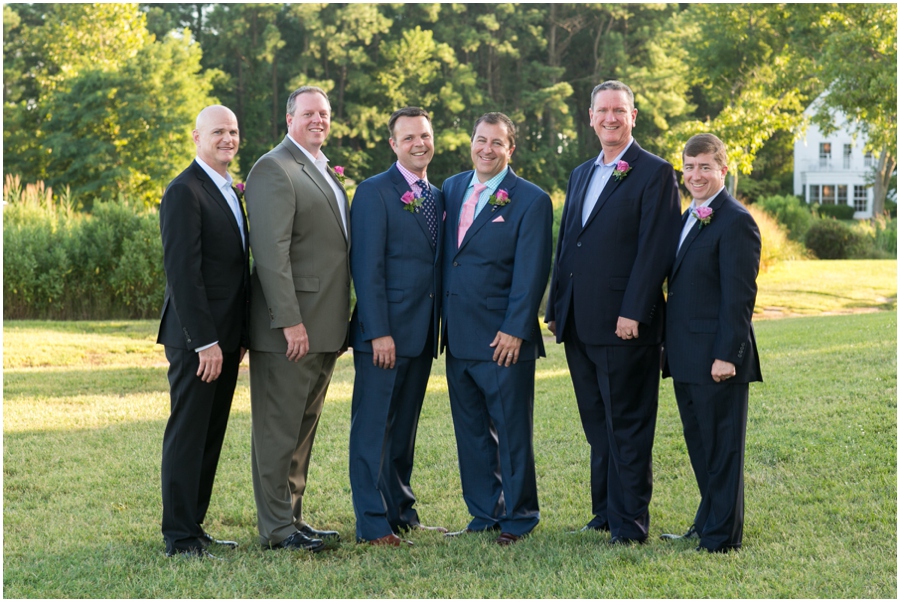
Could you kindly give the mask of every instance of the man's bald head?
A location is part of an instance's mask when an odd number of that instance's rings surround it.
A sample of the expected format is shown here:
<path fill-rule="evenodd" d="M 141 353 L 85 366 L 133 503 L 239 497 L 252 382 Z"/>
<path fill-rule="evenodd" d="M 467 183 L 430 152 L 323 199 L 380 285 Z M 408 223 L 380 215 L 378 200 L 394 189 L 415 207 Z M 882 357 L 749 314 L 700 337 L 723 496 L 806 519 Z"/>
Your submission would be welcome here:
<path fill-rule="evenodd" d="M 198 114 L 192 135 L 197 149 L 197 157 L 225 177 L 227 173 L 227 167 L 237 153 L 239 142 L 239 131 L 236 115 L 229 109 L 221 105 L 213 105 L 205 108 Z"/>

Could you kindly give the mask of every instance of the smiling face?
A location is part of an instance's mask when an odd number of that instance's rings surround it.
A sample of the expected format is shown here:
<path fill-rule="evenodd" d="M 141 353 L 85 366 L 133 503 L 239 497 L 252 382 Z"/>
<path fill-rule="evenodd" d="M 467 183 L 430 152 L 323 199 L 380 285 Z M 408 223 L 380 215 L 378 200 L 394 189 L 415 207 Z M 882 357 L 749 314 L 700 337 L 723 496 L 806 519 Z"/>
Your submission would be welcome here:
<path fill-rule="evenodd" d="M 637 114 L 637 109 L 633 107 L 628 95 L 624 90 L 616 90 L 606 89 L 596 93 L 593 100 L 593 106 L 589 109 L 590 123 L 601 142 L 605 158 L 611 159 L 617 156 L 627 145 L 630 141 Z"/>
<path fill-rule="evenodd" d="M 695 202 L 695 205 L 699 205 L 713 196 L 724 186 L 727 167 L 719 164 L 712 153 L 704 153 L 694 157 L 683 156 L 683 179 L 685 185 Z"/>
<path fill-rule="evenodd" d="M 316 91 L 298 94 L 295 100 L 296 105 L 293 113 L 286 116 L 289 135 L 306 150 L 315 157 L 324 143 L 330 130 L 331 107 L 327 99 Z"/>
<path fill-rule="evenodd" d="M 477 127 L 474 133 L 471 144 L 471 156 L 479 181 L 483 183 L 491 179 L 506 168 L 516 147 L 511 144 L 506 125 L 502 123 L 489 123 L 483 120 Z"/>
<path fill-rule="evenodd" d="M 433 157 L 434 151 L 432 127 L 428 119 L 424 116 L 418 116 L 412 117 L 402 116 L 396 119 L 391 137 L 389 141 L 392 148 L 397 156 L 398 162 L 405 168 L 421 178 L 425 177 L 426 169 Z"/>
<path fill-rule="evenodd" d="M 203 110 L 198 116 L 195 129 L 192 134 L 197 150 L 197 156 L 221 175 L 226 175 L 228 165 L 234 158 L 237 152 L 239 144 L 239 131 L 236 117 L 232 111 L 222 106 L 211 106 Z"/>

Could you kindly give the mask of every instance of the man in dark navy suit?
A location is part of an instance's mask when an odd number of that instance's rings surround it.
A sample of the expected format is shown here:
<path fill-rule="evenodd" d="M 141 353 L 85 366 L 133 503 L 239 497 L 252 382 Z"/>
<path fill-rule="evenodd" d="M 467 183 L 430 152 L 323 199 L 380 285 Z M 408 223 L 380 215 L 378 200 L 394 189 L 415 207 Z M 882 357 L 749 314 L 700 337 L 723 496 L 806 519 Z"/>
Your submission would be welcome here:
<path fill-rule="evenodd" d="M 672 270 L 669 274 L 665 346 L 667 358 L 663 376 L 672 376 L 688 452 L 702 498 L 691 529 L 683 536 L 663 535 L 663 539 L 699 538 L 699 551 L 724 552 L 741 548 L 744 510 L 743 468 L 750 382 L 762 381 L 754 332 L 751 321 L 756 298 L 761 242 L 757 226 L 750 213 L 725 190 L 728 157 L 723 142 L 712 134 L 700 134 L 689 139 L 683 152 L 684 184 L 693 198 L 680 231 L 680 241 Z"/>
<path fill-rule="evenodd" d="M 440 266 L 444 207 L 440 191 L 428 182 L 426 171 L 434 153 L 432 126 L 427 112 L 415 106 L 397 110 L 389 119 L 390 143 L 398 161 L 387 171 L 363 181 L 357 189 L 351 209 L 351 227 L 357 233 L 349 255 L 358 300 L 351 319 L 350 338 L 356 371 L 351 412 L 349 469 L 358 540 L 377 545 L 403 546 L 410 543 L 399 538 L 396 533 L 414 528 L 447 531 L 440 527 L 425 527 L 420 523 L 410 482 L 412 472 L 417 425 L 433 362 L 437 356 L 440 307 Z"/>
<path fill-rule="evenodd" d="M 599 156 L 577 167 L 570 176 L 558 239 L 557 252 L 545 319 L 565 349 L 584 431 L 591 448 L 591 492 L 593 517 L 582 530 L 610 531 L 612 544 L 643 543 L 647 538 L 652 487 L 651 459 L 658 401 L 660 346 L 663 334 L 664 300 L 661 287 L 672 262 L 680 210 L 678 190 L 672 165 L 640 148 L 631 135 L 637 114 L 631 89 L 619 81 L 607 81 L 593 88 L 589 118 L 603 148 Z"/>
<path fill-rule="evenodd" d="M 165 348 L 169 369 L 171 412 L 164 435 L 161 472 L 163 512 L 162 527 L 167 555 L 212 556 L 205 550 L 210 543 L 236 548 L 237 542 L 215 540 L 201 528 L 208 508 L 215 474 L 228 420 L 240 362 L 249 344 L 248 333 L 249 276 L 246 216 L 226 168 L 237 152 L 239 141 L 238 121 L 232 111 L 222 106 L 208 106 L 198 115 L 193 136 L 197 149 L 197 159 L 168 185 L 160 205 L 159 214 L 167 281 L 158 340 Z"/>
<path fill-rule="evenodd" d="M 552 240 L 552 204 L 547 192 L 514 174 L 508 165 L 515 148 L 516 125 L 503 113 L 488 113 L 476 120 L 471 143 L 471 156 L 475 169 L 451 177 L 442 185 L 447 212 L 443 267 L 444 291 L 441 347 L 445 350 L 450 402 L 458 449 L 463 495 L 472 518 L 465 532 L 499 530 L 498 545 L 510 545 L 537 526 L 539 515 L 533 448 L 533 419 L 535 362 L 545 353 L 537 313 L 549 274 Z"/>

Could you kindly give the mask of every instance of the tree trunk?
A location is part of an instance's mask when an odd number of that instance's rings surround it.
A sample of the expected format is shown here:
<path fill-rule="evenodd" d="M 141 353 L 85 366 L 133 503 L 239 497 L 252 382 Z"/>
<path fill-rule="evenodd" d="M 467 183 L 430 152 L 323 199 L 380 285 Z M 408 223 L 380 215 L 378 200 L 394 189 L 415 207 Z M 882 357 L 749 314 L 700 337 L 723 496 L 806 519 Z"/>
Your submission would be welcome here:
<path fill-rule="evenodd" d="M 873 188 L 873 218 L 881 215 L 884 211 L 886 194 L 893 173 L 897 165 L 897 159 L 889 151 L 887 147 L 882 149 L 876 170 Z"/>

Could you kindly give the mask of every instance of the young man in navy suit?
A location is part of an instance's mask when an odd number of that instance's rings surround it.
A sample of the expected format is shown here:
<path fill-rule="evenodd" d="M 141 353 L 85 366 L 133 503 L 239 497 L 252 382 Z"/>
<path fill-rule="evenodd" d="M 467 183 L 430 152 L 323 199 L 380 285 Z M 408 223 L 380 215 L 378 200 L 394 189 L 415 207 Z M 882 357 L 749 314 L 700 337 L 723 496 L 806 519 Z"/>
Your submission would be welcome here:
<path fill-rule="evenodd" d="M 211 557 L 206 547 L 212 543 L 236 548 L 237 542 L 214 540 L 202 527 L 209 503 L 238 374 L 239 363 L 249 345 L 248 330 L 249 276 L 247 220 L 227 167 L 238 151 L 239 131 L 235 114 L 225 106 L 214 105 L 201 110 L 192 135 L 197 148 L 196 160 L 168 185 L 159 208 L 166 286 L 158 340 L 164 346 L 169 365 L 171 412 L 164 434 L 161 471 L 163 512 L 162 527 L 167 556 Z"/>
<path fill-rule="evenodd" d="M 395 112 L 389 120 L 390 144 L 398 159 L 389 170 L 363 181 L 357 189 L 351 209 L 351 226 L 356 234 L 349 254 L 357 301 L 351 320 L 350 335 L 356 373 L 352 400 L 349 463 L 357 539 L 376 545 L 404 546 L 411 543 L 398 537 L 397 532 L 414 528 L 447 531 L 441 527 L 423 527 L 413 506 L 416 500 L 410 484 L 418 421 L 433 361 L 437 357 L 441 278 L 440 266 L 444 207 L 440 191 L 428 182 L 426 171 L 434 153 L 432 125 L 427 111 L 417 107 L 406 107 Z"/>
<path fill-rule="evenodd" d="M 671 265 L 681 207 L 673 166 L 640 148 L 632 134 L 637 114 L 631 89 L 619 81 L 607 81 L 593 88 L 589 118 L 602 146 L 600 155 L 576 168 L 570 176 L 558 239 L 557 253 L 545 318 L 565 350 L 583 427 L 591 449 L 591 490 L 593 517 L 582 530 L 610 531 L 610 544 L 643 543 L 647 538 L 650 517 L 648 509 L 652 491 L 652 452 L 658 401 L 660 348 L 663 331 L 664 300 L 661 287 Z"/>
<path fill-rule="evenodd" d="M 683 152 L 684 184 L 694 199 L 684 217 L 675 261 L 668 278 L 668 292 L 665 345 L 667 358 L 663 376 L 672 376 L 690 459 L 702 497 L 692 526 L 684 536 L 662 535 L 663 539 L 699 538 L 698 551 L 725 552 L 741 548 L 744 510 L 744 488 L 743 471 L 750 382 L 762 381 L 752 320 L 762 241 L 756 224 L 750 213 L 725 190 L 727 155 L 725 145 L 713 134 L 700 134 L 689 139 Z"/>
<path fill-rule="evenodd" d="M 471 144 L 471 156 L 475 169 L 451 177 L 442 185 L 447 212 L 443 265 L 444 290 L 441 348 L 446 350 L 446 368 L 451 408 L 458 449 L 463 495 L 472 519 L 466 529 L 455 534 L 499 529 L 497 544 L 510 545 L 532 530 L 539 520 L 533 448 L 533 419 L 535 360 L 545 355 L 537 313 L 549 273 L 552 239 L 552 205 L 547 192 L 515 175 L 508 165 L 515 148 L 516 125 L 503 113 L 486 113 L 475 122 Z"/>

